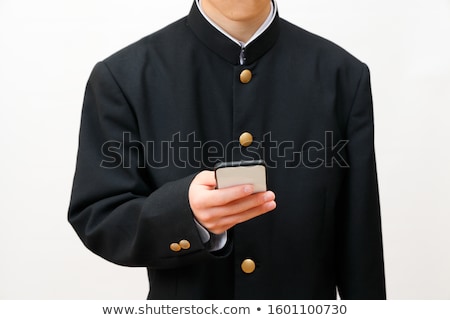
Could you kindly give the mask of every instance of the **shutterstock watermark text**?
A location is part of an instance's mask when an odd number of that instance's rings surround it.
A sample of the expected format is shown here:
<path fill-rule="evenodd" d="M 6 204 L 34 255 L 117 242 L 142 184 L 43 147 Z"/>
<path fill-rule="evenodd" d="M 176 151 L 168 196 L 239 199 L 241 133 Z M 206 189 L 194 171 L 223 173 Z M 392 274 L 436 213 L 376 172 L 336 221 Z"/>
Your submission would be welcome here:
<path fill-rule="evenodd" d="M 166 168 L 170 167 L 185 168 L 189 167 L 194 169 L 211 168 L 220 161 L 234 161 L 263 159 L 269 169 L 278 167 L 293 168 L 303 167 L 314 169 L 323 167 L 328 168 L 338 167 L 343 168 L 349 168 L 345 155 L 345 149 L 349 140 L 336 140 L 332 131 L 326 131 L 322 140 L 310 140 L 300 143 L 290 140 L 276 141 L 272 136 L 271 132 L 264 134 L 261 139 L 244 148 L 236 141 L 231 141 L 226 144 L 216 140 L 201 141 L 194 132 L 184 135 L 179 132 L 173 134 L 169 140 L 157 141 L 140 141 L 133 138 L 131 132 L 123 132 L 121 140 L 108 140 L 101 146 L 102 159 L 100 166 L 107 169 L 136 167 L 141 168 Z"/>

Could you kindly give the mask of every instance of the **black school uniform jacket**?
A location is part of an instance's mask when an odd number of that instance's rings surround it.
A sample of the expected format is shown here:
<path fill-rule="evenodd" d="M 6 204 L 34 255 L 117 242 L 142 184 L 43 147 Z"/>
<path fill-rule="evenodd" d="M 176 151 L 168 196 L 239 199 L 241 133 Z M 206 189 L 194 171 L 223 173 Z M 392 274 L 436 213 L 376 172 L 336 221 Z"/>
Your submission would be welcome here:
<path fill-rule="evenodd" d="M 385 286 L 380 216 L 374 147 L 372 102 L 368 67 L 336 45 L 289 23 L 278 16 L 266 31 L 244 50 L 210 25 L 194 5 L 188 16 L 114 54 L 96 65 L 87 84 L 82 114 L 77 163 L 68 219 L 87 248 L 102 257 L 118 265 L 147 267 L 149 276 L 149 299 L 335 299 L 337 289 L 342 299 L 385 299 Z M 210 252 L 208 243 L 202 241 L 188 201 L 188 188 L 196 173 L 211 168 L 219 161 L 242 161 L 257 158 L 266 161 L 268 188 L 276 193 L 277 208 L 271 212 L 228 230 L 228 242 L 221 251 Z M 253 141 L 247 148 L 239 144 L 239 138 L 244 131 L 251 134 Z M 254 272 L 244 273 L 240 265 L 246 258 L 254 262 Z M 245 69 L 247 79 L 240 79 Z"/>

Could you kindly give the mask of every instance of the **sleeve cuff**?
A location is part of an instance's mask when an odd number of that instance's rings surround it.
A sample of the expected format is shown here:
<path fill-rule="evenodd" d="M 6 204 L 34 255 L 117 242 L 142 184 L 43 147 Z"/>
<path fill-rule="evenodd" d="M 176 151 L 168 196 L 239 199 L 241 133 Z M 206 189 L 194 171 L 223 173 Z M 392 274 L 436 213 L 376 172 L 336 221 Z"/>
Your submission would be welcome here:
<path fill-rule="evenodd" d="M 208 248 L 208 252 L 209 250 L 211 252 L 220 250 L 224 248 L 227 241 L 227 234 L 226 230 L 224 233 L 218 235 L 210 233 L 207 229 L 202 226 L 195 218 L 194 221 L 196 225 L 201 239 L 204 244 L 207 244 Z"/>

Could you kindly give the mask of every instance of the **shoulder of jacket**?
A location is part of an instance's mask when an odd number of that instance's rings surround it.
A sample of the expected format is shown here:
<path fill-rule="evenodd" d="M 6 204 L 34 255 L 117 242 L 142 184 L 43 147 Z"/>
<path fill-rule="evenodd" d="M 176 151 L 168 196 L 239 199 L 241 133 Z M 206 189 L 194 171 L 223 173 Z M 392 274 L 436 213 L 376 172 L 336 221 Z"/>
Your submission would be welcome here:
<path fill-rule="evenodd" d="M 311 54 L 318 56 L 324 59 L 329 59 L 336 63 L 350 65 L 360 68 L 364 63 L 350 52 L 334 42 L 317 34 L 302 28 L 290 22 L 280 18 L 281 24 L 281 36 L 285 36 L 288 42 L 292 44 L 296 47 L 295 49 L 303 52 L 307 51 Z"/>
<path fill-rule="evenodd" d="M 151 50 L 178 36 L 182 36 L 187 29 L 185 26 L 186 24 L 186 16 L 138 40 L 112 54 L 102 61 L 109 65 L 115 65 L 130 61 L 138 62 L 146 57 Z"/>

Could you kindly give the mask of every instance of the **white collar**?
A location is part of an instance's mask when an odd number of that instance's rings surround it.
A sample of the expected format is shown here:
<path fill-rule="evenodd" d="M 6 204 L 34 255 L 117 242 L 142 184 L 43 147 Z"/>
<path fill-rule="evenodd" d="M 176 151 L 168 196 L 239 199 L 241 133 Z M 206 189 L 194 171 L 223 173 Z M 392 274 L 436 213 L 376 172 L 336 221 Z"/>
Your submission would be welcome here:
<path fill-rule="evenodd" d="M 264 22 L 248 41 L 245 43 L 236 39 L 233 37 L 214 22 L 206 15 L 202 8 L 201 4 L 201 0 L 196 0 L 197 7 L 206 20 L 219 31 L 226 36 L 231 40 L 243 48 L 247 46 L 265 31 L 271 24 L 275 18 L 277 10 L 277 4 L 275 0 L 271 0 L 271 10 L 267 18 Z"/>

